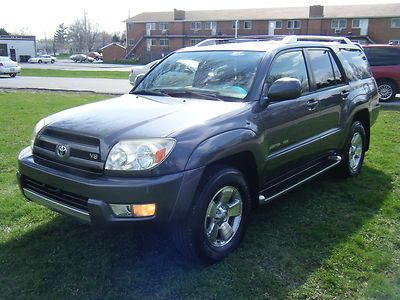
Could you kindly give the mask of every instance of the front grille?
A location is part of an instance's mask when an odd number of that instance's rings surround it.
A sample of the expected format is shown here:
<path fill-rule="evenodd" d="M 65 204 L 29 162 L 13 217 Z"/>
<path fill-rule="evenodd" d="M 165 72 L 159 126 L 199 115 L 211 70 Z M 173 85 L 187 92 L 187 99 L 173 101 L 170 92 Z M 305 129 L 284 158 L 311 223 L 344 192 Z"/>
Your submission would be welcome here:
<path fill-rule="evenodd" d="M 40 159 L 46 161 L 47 165 L 53 161 L 54 166 L 62 165 L 92 173 L 100 174 L 103 172 L 104 162 L 101 161 L 100 144 L 100 140 L 96 138 L 58 130 L 51 128 L 46 128 L 37 138 L 35 142 L 33 152 L 34 158 L 39 158 L 38 162 L 40 163 Z M 65 146 L 68 150 L 68 154 L 63 157 L 57 155 L 57 146 Z"/>
<path fill-rule="evenodd" d="M 64 204 L 81 210 L 88 211 L 88 198 L 61 190 L 61 189 L 42 183 L 27 177 L 23 175 L 22 182 L 22 187 L 29 189 L 43 196 L 45 196 L 53 200 Z"/>

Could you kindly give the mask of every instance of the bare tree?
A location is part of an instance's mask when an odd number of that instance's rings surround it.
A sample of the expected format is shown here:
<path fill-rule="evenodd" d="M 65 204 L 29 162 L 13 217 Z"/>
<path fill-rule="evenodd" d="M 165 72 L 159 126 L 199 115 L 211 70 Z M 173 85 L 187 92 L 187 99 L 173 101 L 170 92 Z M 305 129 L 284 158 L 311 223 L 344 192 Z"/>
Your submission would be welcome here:
<path fill-rule="evenodd" d="M 69 41 L 72 46 L 72 51 L 77 52 L 82 52 L 91 51 L 95 50 L 96 46 L 96 42 L 99 36 L 100 32 L 97 24 L 93 25 L 91 21 L 87 19 L 85 11 L 84 18 L 75 20 L 72 24 L 68 26 L 68 32 L 67 36 Z"/>
<path fill-rule="evenodd" d="M 67 38 L 71 46 L 72 53 L 73 52 L 82 52 L 86 50 L 86 33 L 85 26 L 83 20 L 78 19 L 68 26 L 68 29 Z"/>

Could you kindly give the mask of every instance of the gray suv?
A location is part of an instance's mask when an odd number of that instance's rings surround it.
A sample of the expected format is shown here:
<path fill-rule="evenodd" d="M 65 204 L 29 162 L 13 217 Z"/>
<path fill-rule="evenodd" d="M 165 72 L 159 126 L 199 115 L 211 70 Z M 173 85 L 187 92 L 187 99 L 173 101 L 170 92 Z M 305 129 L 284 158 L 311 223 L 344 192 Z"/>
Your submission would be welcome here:
<path fill-rule="evenodd" d="M 359 175 L 370 141 L 370 128 L 377 118 L 379 106 L 377 88 L 362 50 L 346 40 L 289 36 L 277 41 L 264 41 L 260 38 L 229 40 L 221 44 L 181 49 L 167 56 L 148 73 L 139 77 L 131 93 L 115 99 L 89 104 L 57 113 L 43 119 L 35 126 L 30 146 L 21 151 L 17 176 L 21 190 L 26 198 L 54 210 L 100 227 L 147 225 L 156 224 L 169 227 L 179 250 L 187 257 L 211 261 L 220 260 L 237 247 L 243 237 L 252 209 L 275 198 L 314 177 L 331 169 L 338 175 L 350 177 Z"/>

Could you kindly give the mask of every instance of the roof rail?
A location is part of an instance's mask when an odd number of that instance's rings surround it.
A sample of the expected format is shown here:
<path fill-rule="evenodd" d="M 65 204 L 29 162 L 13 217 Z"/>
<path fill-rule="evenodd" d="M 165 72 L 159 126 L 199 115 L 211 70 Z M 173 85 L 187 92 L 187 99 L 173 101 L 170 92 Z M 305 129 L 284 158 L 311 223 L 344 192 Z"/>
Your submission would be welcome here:
<path fill-rule="evenodd" d="M 330 42 L 334 42 L 344 44 L 353 44 L 348 37 L 328 36 L 324 36 L 302 35 L 251 35 L 249 36 L 240 36 L 236 38 L 232 37 L 218 38 L 213 38 L 204 40 L 195 45 L 194 47 L 208 46 L 211 45 L 230 43 L 237 43 L 259 41 L 279 41 L 286 44 L 295 43 L 299 41 L 311 41 Z"/>

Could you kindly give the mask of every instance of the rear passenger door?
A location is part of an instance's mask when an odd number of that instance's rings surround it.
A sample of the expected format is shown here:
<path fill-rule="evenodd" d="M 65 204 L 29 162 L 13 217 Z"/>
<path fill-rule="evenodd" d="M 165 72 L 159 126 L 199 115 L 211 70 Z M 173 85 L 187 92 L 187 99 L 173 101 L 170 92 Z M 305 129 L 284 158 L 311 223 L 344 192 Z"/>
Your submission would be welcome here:
<path fill-rule="evenodd" d="M 330 49 L 326 48 L 308 48 L 305 52 L 310 75 L 310 88 L 314 98 L 318 103 L 318 110 L 319 116 L 314 123 L 319 132 L 319 153 L 322 154 L 337 148 L 340 143 L 342 130 L 341 121 L 343 115 L 342 111 L 345 106 L 343 105 L 350 92 L 350 87 L 345 81 L 342 72 L 338 66 L 337 59 Z"/>

